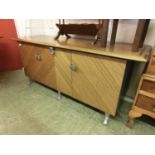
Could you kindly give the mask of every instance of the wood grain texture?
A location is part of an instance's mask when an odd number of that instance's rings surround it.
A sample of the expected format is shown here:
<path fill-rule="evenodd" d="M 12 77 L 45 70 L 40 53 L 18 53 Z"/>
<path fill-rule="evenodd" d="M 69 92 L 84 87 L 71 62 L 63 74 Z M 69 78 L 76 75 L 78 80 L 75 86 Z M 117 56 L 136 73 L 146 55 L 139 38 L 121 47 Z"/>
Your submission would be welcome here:
<path fill-rule="evenodd" d="M 72 74 L 73 97 L 81 101 L 102 111 L 107 112 L 114 116 L 116 114 L 116 110 L 119 98 L 120 91 L 122 84 L 126 65 L 126 61 L 117 59 L 98 56 L 92 56 L 88 54 L 79 54 L 74 52 L 72 56 L 72 63 L 76 65 L 77 67 L 77 71 L 73 71 Z"/>
<path fill-rule="evenodd" d="M 144 32 L 146 25 L 145 27 L 146 23 L 146 20 L 144 19 L 139 19 L 136 32 L 133 44 L 133 51 L 136 51 L 134 52 L 138 51 L 139 48 L 142 47 L 146 34 L 144 34 Z"/>
<path fill-rule="evenodd" d="M 104 19 L 103 21 L 103 25 L 101 29 L 101 35 L 100 33 L 101 42 L 101 46 L 104 48 L 106 48 L 107 42 L 108 33 L 109 25 L 109 19 Z"/>
<path fill-rule="evenodd" d="M 155 76 L 151 76 L 147 74 L 144 74 L 141 78 L 139 84 L 136 94 L 133 104 L 132 108 L 129 113 L 129 119 L 127 123 L 128 128 L 129 127 L 132 127 L 135 118 L 140 117 L 144 114 L 149 116 L 153 118 L 155 118 L 155 91 L 154 93 L 155 89 Z"/>
<path fill-rule="evenodd" d="M 143 32 L 139 46 L 141 48 L 142 48 L 145 40 L 148 29 L 150 23 L 150 19 L 146 19 L 144 27 Z"/>
<path fill-rule="evenodd" d="M 138 94 L 139 92 L 139 96 L 140 95 L 154 99 L 155 99 L 155 94 L 153 93 L 148 92 L 143 90 L 139 90 Z"/>
<path fill-rule="evenodd" d="M 135 111 L 141 113 L 142 116 L 143 114 L 151 117 L 155 119 L 155 112 L 152 112 L 146 109 L 138 107 L 139 106 L 135 106 L 134 109 Z"/>
<path fill-rule="evenodd" d="M 144 80 L 141 87 L 141 90 L 143 90 L 147 92 L 155 94 L 155 84 L 154 83 L 155 81 L 145 80 Z"/>
<path fill-rule="evenodd" d="M 146 72 L 148 74 L 155 75 L 155 57 L 154 53 L 153 53 L 149 62 Z"/>
<path fill-rule="evenodd" d="M 115 45 L 115 41 L 117 32 L 117 30 L 119 19 L 114 19 L 113 22 L 112 32 L 111 36 L 110 45 L 113 46 Z"/>
<path fill-rule="evenodd" d="M 31 76 L 32 79 L 33 77 L 34 76 L 30 73 L 34 73 L 33 70 L 35 68 L 35 64 L 33 63 L 36 61 L 33 61 L 36 54 L 40 54 L 36 52 L 34 52 L 35 45 L 34 47 L 34 45 L 24 44 L 19 44 L 21 56 L 24 69 L 25 73 L 27 76 Z M 30 66 L 34 66 L 33 68 Z"/>
<path fill-rule="evenodd" d="M 142 113 L 137 111 L 134 109 L 132 109 L 131 111 L 130 109 L 129 116 L 127 123 L 127 127 L 132 128 L 134 123 L 134 119 L 137 118 L 141 117 L 142 115 Z"/>
<path fill-rule="evenodd" d="M 57 49 L 55 55 L 55 63 L 56 75 L 57 87 L 58 91 L 68 95 L 71 96 L 72 96 L 72 88 L 71 83 L 72 85 L 71 73 L 70 66 L 71 62 L 71 58 L 72 54 L 71 52 L 67 52 L 66 50 Z"/>
<path fill-rule="evenodd" d="M 52 46 L 60 48 L 65 49 L 75 50 L 80 52 L 93 54 L 106 56 L 119 58 L 129 60 L 141 62 L 147 62 L 149 58 L 147 55 L 152 49 L 152 47 L 147 45 L 144 45 L 143 48 L 139 49 L 139 51 L 137 52 L 133 52 L 132 49 L 132 44 L 120 43 L 116 43 L 114 47 L 112 49 L 109 43 L 107 43 L 107 47 L 105 49 L 100 46 L 100 44 L 98 44 L 92 45 L 93 40 L 77 39 L 71 39 L 73 38 L 66 40 L 66 39 L 62 37 L 58 40 L 60 41 L 56 41 L 50 36 L 35 36 L 37 37 L 31 36 L 33 37 L 25 37 L 17 39 L 11 39 L 16 40 L 19 42 L 25 42 L 35 44 L 37 45 Z"/>
<path fill-rule="evenodd" d="M 131 60 L 143 62 L 147 61 L 147 58 L 144 57 L 143 53 L 152 50 L 147 46 L 144 51 L 140 51 L 141 54 L 138 53 L 134 54 L 129 49 L 132 47 L 121 44 L 110 51 L 108 49 L 104 50 L 100 47 L 95 47 L 90 45 L 90 41 L 74 40 L 65 41 L 59 42 L 55 42 L 54 48 L 56 48 L 55 55 L 52 55 L 49 51 L 49 47 L 53 44 L 49 43 L 52 39 L 47 40 L 42 38 L 43 42 L 39 42 L 40 37 L 37 37 L 37 41 L 35 42 L 31 40 L 27 41 L 18 41 L 23 44 L 21 48 L 22 57 L 25 70 L 26 74 L 32 79 L 48 86 L 56 89 L 61 92 L 79 100 L 85 103 L 102 111 L 107 112 L 112 115 L 115 116 L 121 88 L 124 76 L 127 60 Z M 72 64 L 78 68 L 74 70 L 69 66 Z M 38 55 L 42 58 L 40 60 L 36 60 L 36 55 Z M 123 56 L 120 54 L 126 52 L 125 48 L 129 50 Z M 119 51 L 120 48 L 123 51 Z M 120 57 L 122 59 L 116 59 Z M 125 58 L 129 56 L 130 54 L 129 58 Z"/>
<path fill-rule="evenodd" d="M 22 57 L 26 74 L 33 80 L 37 81 L 58 90 L 58 91 L 68 95 L 81 101 L 102 111 L 107 112 L 114 116 L 116 112 L 120 91 L 122 84 L 125 70 L 126 62 L 127 61 L 123 60 L 94 55 L 82 53 L 80 53 L 73 51 L 64 50 L 57 48 L 55 51 L 55 55 L 50 54 L 49 50 L 46 46 L 44 47 L 36 45 L 30 44 L 22 44 L 21 49 Z M 77 72 L 71 70 L 70 65 L 75 63 L 77 66 Z M 41 55 L 41 60 L 36 60 L 36 55 Z"/>
<path fill-rule="evenodd" d="M 23 62 L 26 75 L 30 77 L 33 80 L 37 81 L 46 85 L 52 88 L 56 89 L 56 75 L 54 65 L 54 57 L 50 52 L 50 50 L 46 47 L 37 46 L 26 44 L 22 44 L 21 49 L 21 53 Z M 36 60 L 36 56 L 40 54 L 41 60 Z"/>

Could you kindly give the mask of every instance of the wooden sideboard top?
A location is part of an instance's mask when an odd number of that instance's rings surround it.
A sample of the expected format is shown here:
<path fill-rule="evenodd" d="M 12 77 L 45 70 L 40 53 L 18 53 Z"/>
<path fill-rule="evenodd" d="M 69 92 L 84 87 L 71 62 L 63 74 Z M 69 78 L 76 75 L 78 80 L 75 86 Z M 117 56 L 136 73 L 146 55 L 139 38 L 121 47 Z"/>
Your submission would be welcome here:
<path fill-rule="evenodd" d="M 100 45 L 100 41 L 96 44 L 94 45 L 92 44 L 93 40 L 79 39 L 76 38 L 76 39 L 71 38 L 67 40 L 66 39 L 65 37 L 60 37 L 60 39 L 56 41 L 55 39 L 50 36 L 35 36 L 31 37 L 26 37 L 15 39 L 11 38 L 16 41 L 21 42 L 30 43 L 38 45 L 49 46 L 51 46 L 59 48 L 74 50 L 83 52 L 88 53 L 96 54 L 106 56 L 119 58 L 123 59 L 128 60 L 143 62 L 147 62 L 149 56 L 151 52 L 152 48 L 151 46 L 145 45 L 137 52 L 133 52 L 132 49 L 132 44 L 124 43 L 116 43 L 114 47 L 112 49 L 109 45 L 109 42 L 106 48 L 101 47 Z"/>

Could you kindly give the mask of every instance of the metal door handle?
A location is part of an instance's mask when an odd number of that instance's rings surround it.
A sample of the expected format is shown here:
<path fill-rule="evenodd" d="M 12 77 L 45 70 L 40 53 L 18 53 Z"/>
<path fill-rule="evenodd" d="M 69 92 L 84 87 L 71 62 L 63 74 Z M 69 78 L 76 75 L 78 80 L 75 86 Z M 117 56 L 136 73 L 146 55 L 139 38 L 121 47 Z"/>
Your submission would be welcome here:
<path fill-rule="evenodd" d="M 55 48 L 53 47 L 49 47 L 50 52 L 53 56 L 55 53 Z"/>
<path fill-rule="evenodd" d="M 71 70 L 76 72 L 77 71 L 77 67 L 76 64 L 70 64 L 70 68 Z"/>
<path fill-rule="evenodd" d="M 42 59 L 41 55 L 40 54 L 36 54 L 35 57 L 35 58 L 37 61 L 41 61 Z"/>
<path fill-rule="evenodd" d="M 152 105 L 152 109 L 155 113 L 155 105 Z"/>

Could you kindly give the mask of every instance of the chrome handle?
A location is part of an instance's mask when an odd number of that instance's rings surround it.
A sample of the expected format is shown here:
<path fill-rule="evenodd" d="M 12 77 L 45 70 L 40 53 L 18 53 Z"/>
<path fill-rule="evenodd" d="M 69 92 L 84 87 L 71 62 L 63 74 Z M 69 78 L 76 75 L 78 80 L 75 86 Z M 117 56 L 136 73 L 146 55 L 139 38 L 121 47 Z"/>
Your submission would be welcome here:
<path fill-rule="evenodd" d="M 53 47 L 49 47 L 50 52 L 53 56 L 55 53 L 55 48 Z"/>
<path fill-rule="evenodd" d="M 36 60 L 41 61 L 42 59 L 41 55 L 40 54 L 36 54 L 35 57 Z"/>
<path fill-rule="evenodd" d="M 76 64 L 71 64 L 70 67 L 71 70 L 76 72 L 77 71 L 77 67 Z"/>
<path fill-rule="evenodd" d="M 155 111 L 155 105 L 152 105 L 152 109 L 154 113 Z"/>

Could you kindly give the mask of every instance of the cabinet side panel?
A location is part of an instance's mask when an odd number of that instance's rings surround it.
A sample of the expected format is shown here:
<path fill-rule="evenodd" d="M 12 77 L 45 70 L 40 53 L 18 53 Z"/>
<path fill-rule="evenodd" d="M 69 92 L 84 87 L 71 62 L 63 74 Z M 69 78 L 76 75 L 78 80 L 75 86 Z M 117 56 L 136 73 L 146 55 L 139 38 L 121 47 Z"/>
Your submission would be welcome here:
<path fill-rule="evenodd" d="M 115 115 L 119 98 L 125 71 L 126 66 L 126 62 L 127 61 L 113 58 L 108 58 L 106 57 L 87 54 L 82 54 L 74 53 L 72 56 L 72 63 L 76 65 L 77 69 L 77 70 L 72 72 L 72 81 L 73 93 L 73 97 L 85 103 L 102 111 L 110 113 L 111 115 Z"/>

